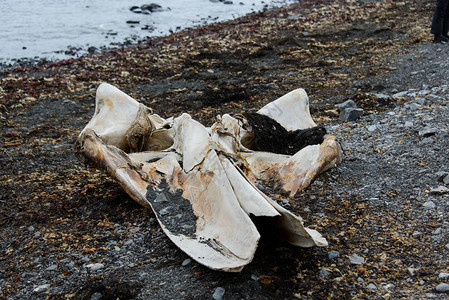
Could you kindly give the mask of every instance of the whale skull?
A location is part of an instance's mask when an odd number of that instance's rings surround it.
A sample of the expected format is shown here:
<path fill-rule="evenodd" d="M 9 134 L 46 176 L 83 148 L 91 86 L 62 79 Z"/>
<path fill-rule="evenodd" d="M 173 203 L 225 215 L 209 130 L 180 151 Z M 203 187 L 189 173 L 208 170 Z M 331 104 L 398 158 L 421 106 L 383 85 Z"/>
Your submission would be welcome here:
<path fill-rule="evenodd" d="M 187 114 L 174 118 L 164 119 L 153 113 L 151 109 L 140 103 L 113 86 L 104 83 L 97 88 L 95 113 L 93 117 L 81 132 L 75 144 L 75 150 L 82 159 L 104 171 L 114 178 L 135 201 L 152 210 L 165 234 L 183 251 L 198 262 L 212 269 L 233 272 L 238 272 L 252 260 L 257 247 L 260 235 L 250 216 L 266 218 L 279 238 L 299 247 L 326 246 L 328 242 L 320 233 L 304 226 L 302 219 L 285 209 L 257 188 L 256 183 L 273 184 L 292 195 L 304 190 L 318 174 L 336 165 L 341 159 L 341 148 L 333 136 L 323 133 L 323 129 L 318 128 L 318 140 L 295 149 L 298 141 L 312 129 L 317 128 L 310 115 L 307 95 L 303 89 L 295 90 L 263 107 L 254 115 L 219 116 L 216 123 L 207 128 Z M 263 146 L 265 137 L 258 133 L 259 127 L 258 120 L 269 120 L 287 137 L 283 140 L 293 138 L 289 146 L 291 151 L 297 151 L 293 155 L 268 152 Z"/>

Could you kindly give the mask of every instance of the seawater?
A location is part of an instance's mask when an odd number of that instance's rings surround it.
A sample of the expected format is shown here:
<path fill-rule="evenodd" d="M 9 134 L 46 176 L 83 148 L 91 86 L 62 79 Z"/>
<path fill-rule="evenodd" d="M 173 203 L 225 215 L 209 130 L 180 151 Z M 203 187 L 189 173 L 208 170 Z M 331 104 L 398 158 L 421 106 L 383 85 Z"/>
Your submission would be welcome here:
<path fill-rule="evenodd" d="M 222 1 L 214 0 L 162 0 L 153 2 L 141 0 L 0 0 L 0 63 L 12 63 L 19 59 L 36 59 L 43 58 L 51 60 L 84 55 L 89 47 L 102 48 L 125 42 L 135 42 L 150 36 L 162 36 L 183 29 L 230 19 L 276 6 L 286 5 L 296 1 L 290 0 L 235 0 L 230 4 L 226 4 Z M 133 6 L 138 6 L 155 3 L 161 6 L 161 10 L 150 14 L 136 14 L 129 9 Z"/>

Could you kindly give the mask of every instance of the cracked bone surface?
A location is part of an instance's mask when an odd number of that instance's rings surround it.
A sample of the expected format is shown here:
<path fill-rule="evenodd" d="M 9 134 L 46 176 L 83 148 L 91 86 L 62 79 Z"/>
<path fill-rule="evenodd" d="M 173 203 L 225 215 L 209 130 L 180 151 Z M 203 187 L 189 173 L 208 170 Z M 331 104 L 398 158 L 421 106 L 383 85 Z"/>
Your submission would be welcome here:
<path fill-rule="evenodd" d="M 301 89 L 295 90 L 265 106 L 255 114 L 223 115 L 209 128 L 194 120 L 187 113 L 175 118 L 164 119 L 118 89 L 108 84 L 101 84 L 97 90 L 95 114 L 80 134 L 74 146 L 78 155 L 92 165 L 108 173 L 135 201 L 152 210 L 165 234 L 183 251 L 198 262 L 212 269 L 233 272 L 238 272 L 252 260 L 257 247 L 260 235 L 250 216 L 263 217 L 280 239 L 299 247 L 326 246 L 328 242 L 320 233 L 304 226 L 302 219 L 281 206 L 257 188 L 257 183 L 270 184 L 293 195 L 303 190 L 322 172 L 336 165 L 341 159 L 341 149 L 334 137 L 326 134 L 324 128 L 316 126 L 309 113 L 307 93 Z M 288 149 L 283 153 L 267 152 L 267 149 L 279 148 L 279 144 Z M 269 136 L 264 130 L 271 130 Z"/>

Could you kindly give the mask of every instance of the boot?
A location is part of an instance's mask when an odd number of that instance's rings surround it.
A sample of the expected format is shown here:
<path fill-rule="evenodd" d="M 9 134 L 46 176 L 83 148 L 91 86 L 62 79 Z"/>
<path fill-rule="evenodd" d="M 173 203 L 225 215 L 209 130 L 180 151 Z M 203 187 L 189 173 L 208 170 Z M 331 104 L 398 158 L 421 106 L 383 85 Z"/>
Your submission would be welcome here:
<path fill-rule="evenodd" d="M 436 43 L 441 43 L 445 44 L 449 42 L 449 38 L 446 37 L 440 34 L 440 35 L 435 34 L 433 42 Z"/>

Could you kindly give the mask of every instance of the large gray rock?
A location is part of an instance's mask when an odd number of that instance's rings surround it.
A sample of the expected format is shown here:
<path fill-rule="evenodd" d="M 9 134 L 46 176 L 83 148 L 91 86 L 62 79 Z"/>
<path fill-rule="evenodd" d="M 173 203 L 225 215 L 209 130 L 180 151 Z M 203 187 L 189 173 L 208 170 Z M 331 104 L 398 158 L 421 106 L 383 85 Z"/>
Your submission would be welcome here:
<path fill-rule="evenodd" d="M 357 119 L 363 115 L 363 109 L 359 108 L 346 108 L 340 113 L 340 117 L 339 117 L 341 121 L 348 122 L 356 121 Z"/>

